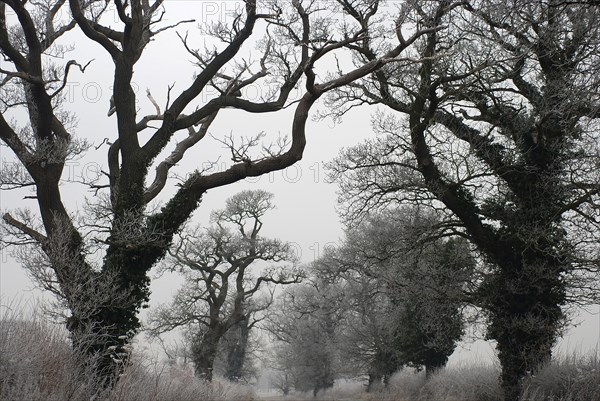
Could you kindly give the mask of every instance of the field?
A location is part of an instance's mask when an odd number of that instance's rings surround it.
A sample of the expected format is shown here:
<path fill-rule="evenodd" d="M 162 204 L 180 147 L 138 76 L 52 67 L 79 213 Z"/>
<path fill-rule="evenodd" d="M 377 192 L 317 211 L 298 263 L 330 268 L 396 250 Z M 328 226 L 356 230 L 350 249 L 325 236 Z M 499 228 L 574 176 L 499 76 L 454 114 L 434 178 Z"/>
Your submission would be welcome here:
<path fill-rule="evenodd" d="M 285 397 L 273 391 L 268 392 L 260 391 L 250 385 L 233 384 L 219 378 L 209 384 L 196 379 L 189 369 L 150 360 L 134 353 L 132 365 L 128 368 L 117 386 L 111 391 L 94 394 L 90 376 L 82 378 L 75 369 L 76 359 L 71 352 L 63 330 L 39 318 L 22 319 L 21 314 L 6 308 L 0 321 L 0 400 L 11 401 L 66 401 L 70 400 L 119 401 L 283 401 L 311 400 L 322 401 L 344 400 L 379 401 L 491 401 L 500 400 L 500 391 L 497 381 L 498 369 L 490 365 L 456 367 L 443 370 L 426 381 L 423 373 L 406 370 L 394 375 L 388 388 L 366 393 L 362 383 L 355 381 L 339 381 L 334 388 L 319 393 L 315 399 L 309 394 L 292 393 Z M 600 401 L 600 361 L 597 355 L 574 356 L 556 361 L 542 371 L 528 379 L 524 401 Z"/>

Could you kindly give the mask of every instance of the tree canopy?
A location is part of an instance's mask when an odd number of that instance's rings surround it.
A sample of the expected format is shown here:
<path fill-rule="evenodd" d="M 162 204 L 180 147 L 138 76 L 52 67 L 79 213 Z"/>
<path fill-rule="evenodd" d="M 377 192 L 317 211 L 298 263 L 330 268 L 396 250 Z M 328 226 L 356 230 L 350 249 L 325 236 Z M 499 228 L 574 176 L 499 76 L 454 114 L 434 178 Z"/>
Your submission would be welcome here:
<path fill-rule="evenodd" d="M 539 1 L 426 2 L 416 8 L 418 15 L 430 17 L 414 22 L 431 27 L 446 27 L 422 36 L 405 62 L 385 67 L 331 96 L 338 116 L 359 104 L 367 103 L 385 106 L 372 120 L 379 137 L 343 151 L 331 167 L 331 173 L 341 181 L 341 199 L 347 206 L 346 216 L 350 222 L 386 204 L 416 203 L 448 211 L 448 223 L 477 246 L 493 267 L 480 287 L 479 303 L 489 314 L 489 338 L 496 340 L 503 369 L 502 379 L 508 401 L 518 399 L 521 378 L 547 361 L 564 320 L 563 309 L 569 301 L 586 302 L 597 298 L 598 248 L 598 109 L 598 7 L 588 2 Z M 361 60 L 370 60 L 377 54 L 378 44 L 366 40 L 358 50 Z"/>
<path fill-rule="evenodd" d="M 177 293 L 170 305 L 163 305 L 153 315 L 148 329 L 156 336 L 179 327 L 187 328 L 192 336 L 192 358 L 197 375 L 212 381 L 213 367 L 221 341 L 231 329 L 247 330 L 242 340 L 247 342 L 250 331 L 261 318 L 257 314 L 269 308 L 273 299 L 273 289 L 267 286 L 276 284 L 285 285 L 299 282 L 302 274 L 295 264 L 296 258 L 290 245 L 277 239 L 266 238 L 260 234 L 265 214 L 274 208 L 272 201 L 273 195 L 263 190 L 246 190 L 228 198 L 224 209 L 212 212 L 213 226 L 205 229 L 199 227 L 180 233 L 163 265 L 163 270 L 178 271 L 184 276 L 184 285 Z M 245 350 L 239 350 L 242 354 L 242 363 Z"/>
<path fill-rule="evenodd" d="M 376 20 L 380 4 L 367 2 L 351 9 L 345 1 L 333 4 L 336 12 L 324 15 L 316 2 L 246 0 L 229 18 L 199 21 L 204 49 L 196 48 L 189 33 L 180 33 L 182 21 L 169 24 L 162 17 L 169 9 L 169 2 L 144 0 L 122 1 L 79 0 L 38 2 L 4 0 L 0 2 L 0 50 L 5 61 L 0 69 L 0 140 L 14 155 L 18 168 L 3 170 L 2 189 L 31 188 L 35 213 L 5 212 L 3 243 L 38 245 L 42 258 L 32 266 L 44 283 L 60 296 L 69 315 L 67 325 L 75 345 L 91 355 L 103 354 L 96 366 L 100 377 L 110 384 L 125 354 L 125 346 L 139 329 L 138 311 L 149 302 L 149 269 L 164 256 L 177 232 L 197 208 L 206 191 L 290 166 L 302 157 L 306 143 L 306 123 L 312 107 L 323 94 L 366 75 L 395 60 L 429 28 L 413 30 L 409 37 L 398 36 L 381 56 L 359 67 L 323 69 L 321 61 L 331 60 L 368 36 L 371 30 L 382 37 L 396 29 Z M 113 76 L 111 104 L 108 115 L 117 121 L 102 144 L 109 145 L 99 181 L 85 183 L 97 191 L 81 222 L 65 203 L 66 193 L 60 184 L 68 159 L 88 152 L 97 132 L 77 132 L 78 113 L 67 105 L 65 92 L 77 71 L 85 74 L 92 60 L 68 59 L 71 41 L 77 41 L 77 48 L 99 48 L 97 55 Z M 208 171 L 201 167 L 172 176 L 173 169 L 191 150 L 206 144 L 209 130 L 223 109 L 230 108 L 251 114 L 276 112 L 288 106 L 294 110 L 285 139 L 271 143 L 260 135 L 237 140 L 232 136 L 218 136 L 216 140 L 229 148 L 233 164 L 222 171 Z M 182 86 L 166 82 L 166 96 L 157 101 L 149 91 L 147 97 L 154 110 L 138 107 L 139 96 L 134 90 L 141 66 L 153 52 L 148 51 L 169 29 L 177 29 L 180 44 L 197 68 Z M 243 89 L 254 84 L 272 88 L 257 99 L 243 96 Z M 121 294 L 122 302 L 108 302 L 113 298 L 96 289 L 109 287 L 113 294 Z M 106 115 L 105 105 L 92 113 L 96 118 Z M 291 100 L 290 93 L 298 88 L 300 96 Z M 247 48 L 257 44 L 257 50 L 248 56 Z M 161 201 L 158 208 L 151 207 L 152 200 Z M 190 9 L 192 18 L 202 10 Z M 167 191 L 168 183 L 178 183 Z"/>
<path fill-rule="evenodd" d="M 506 401 L 518 400 L 523 378 L 546 364 L 566 319 L 569 304 L 598 302 L 600 263 L 600 168 L 598 126 L 600 103 L 600 9 L 595 1 L 536 0 L 420 1 L 336 0 L 325 4 L 310 0 L 245 0 L 223 18 L 167 21 L 170 5 L 163 0 L 0 0 L 0 141 L 16 163 L 0 173 L 0 188 L 24 194 L 24 207 L 3 213 L 1 245 L 20 245 L 19 260 L 43 288 L 60 297 L 74 346 L 83 351 L 98 376 L 98 384 L 110 387 L 128 361 L 128 344 L 140 328 L 138 313 L 150 301 L 150 269 L 166 256 L 174 242 L 189 253 L 195 249 L 182 231 L 208 191 L 291 166 L 305 155 L 309 116 L 341 118 L 359 106 L 376 106 L 372 120 L 377 136 L 343 151 L 330 165 L 331 176 L 340 186 L 340 209 L 350 229 L 386 210 L 399 213 L 407 205 L 435 212 L 439 248 L 406 253 L 407 263 L 427 255 L 429 265 L 413 264 L 420 275 L 427 266 L 447 266 L 412 279 L 434 286 L 443 285 L 453 264 L 445 259 L 468 248 L 477 250 L 479 274 L 468 298 L 488 315 L 488 338 L 496 340 Z M 206 266 L 216 263 L 213 250 L 223 245 L 237 269 L 245 263 L 243 252 L 260 226 L 255 217 L 269 208 L 270 199 L 258 195 L 224 207 L 210 230 L 198 229 L 196 262 L 205 275 L 202 296 L 224 306 L 217 290 L 228 285 Z M 68 102 L 68 89 L 79 74 L 88 74 L 98 62 L 112 80 L 110 105 L 97 105 L 90 114 Z M 81 183 L 94 195 L 71 204 L 73 185 L 62 185 L 71 159 L 91 154 L 94 148 L 105 155 L 98 178 Z M 237 122 L 290 109 L 285 135 L 215 133 L 216 121 Z M 172 30 L 185 56 L 166 60 L 174 66 L 148 79 L 160 89 L 161 97 L 154 86 L 141 96 L 135 89 L 144 78 L 142 66 L 165 61 L 159 45 Z M 387 238 L 402 243 L 394 228 L 379 222 L 371 238 L 362 238 L 360 231 L 348 234 L 374 254 L 394 250 Z M 376 276 L 363 259 L 356 289 L 371 290 L 394 281 Z M 225 148 L 232 163 L 222 169 L 210 169 L 218 158 L 209 143 Z M 403 310 L 428 320 L 429 310 L 404 302 Z M 279 244 L 266 241 L 261 255 L 275 259 Z M 193 72 L 182 78 L 175 67 L 192 60 Z M 428 336 L 427 327 L 412 332 L 415 345 Z M 251 97 L 246 90 L 254 84 L 269 89 Z M 91 121 L 89 133 L 78 129 L 79 119 Z M 180 162 L 193 159 L 199 163 L 185 172 Z M 324 374 L 318 388 L 330 385 L 333 375 Z M 411 278 L 393 269 L 403 264 L 385 266 L 398 277 Z M 95 61 L 81 55 L 93 48 Z M 203 11 L 190 6 L 190 19 Z M 249 214 L 246 201 L 259 205 Z M 112 120 L 110 129 L 95 122 Z"/>

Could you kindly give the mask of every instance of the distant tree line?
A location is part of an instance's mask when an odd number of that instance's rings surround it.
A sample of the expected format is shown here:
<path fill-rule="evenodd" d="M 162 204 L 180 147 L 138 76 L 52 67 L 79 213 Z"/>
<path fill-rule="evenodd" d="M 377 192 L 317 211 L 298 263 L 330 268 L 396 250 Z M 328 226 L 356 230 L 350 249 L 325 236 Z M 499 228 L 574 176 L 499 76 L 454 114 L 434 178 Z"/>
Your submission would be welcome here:
<path fill-rule="evenodd" d="M 435 214 L 412 208 L 404 208 L 370 216 L 354 229 L 348 230 L 343 244 L 330 250 L 310 267 L 310 275 L 302 284 L 288 288 L 278 300 L 274 312 L 269 314 L 267 329 L 276 340 L 274 359 L 275 383 L 284 393 L 293 388 L 300 391 L 312 390 L 314 394 L 333 385 L 336 378 L 367 378 L 368 390 L 388 383 L 392 374 L 407 366 L 425 370 L 427 376 L 444 366 L 461 338 L 465 327 L 463 308 L 468 302 L 475 262 L 467 242 L 463 239 L 445 235 Z"/>

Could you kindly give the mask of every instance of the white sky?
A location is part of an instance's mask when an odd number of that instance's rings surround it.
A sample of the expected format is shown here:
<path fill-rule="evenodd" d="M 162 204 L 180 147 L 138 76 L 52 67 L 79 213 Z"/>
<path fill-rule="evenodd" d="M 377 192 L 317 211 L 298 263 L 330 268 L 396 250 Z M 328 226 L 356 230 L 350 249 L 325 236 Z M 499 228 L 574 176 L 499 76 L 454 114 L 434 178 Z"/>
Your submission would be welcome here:
<path fill-rule="evenodd" d="M 277 208 L 265 218 L 264 235 L 292 242 L 305 263 L 314 260 L 328 244 L 338 243 L 343 233 L 335 208 L 336 185 L 326 183 L 323 163 L 331 160 L 343 146 L 350 146 L 371 135 L 369 111 L 365 109 L 349 114 L 339 126 L 328 120 L 309 124 L 307 130 L 307 145 L 303 160 L 288 169 L 212 190 L 205 196 L 194 216 L 194 221 L 206 223 L 211 210 L 221 207 L 226 198 L 243 189 L 260 188 L 273 192 Z M 91 59 L 95 59 L 83 75 L 76 71 L 72 72 L 69 88 L 68 108 L 77 113 L 80 121 L 76 133 L 97 146 L 106 138 L 115 139 L 116 116 L 107 117 L 112 77 L 111 65 L 105 52 L 89 40 L 80 41 L 80 34 L 73 33 L 65 38 L 67 43 L 76 43 L 76 51 L 66 56 L 84 63 Z M 136 68 L 134 80 L 138 87 L 139 104 L 143 111 L 153 113 L 153 107 L 144 95 L 148 87 L 159 104 L 164 104 L 167 85 L 175 83 L 175 93 L 191 81 L 193 66 L 187 61 L 192 58 L 183 53 L 175 32 L 164 32 L 155 42 L 150 44 Z M 209 132 L 218 137 L 231 132 L 237 135 L 252 135 L 264 130 L 273 138 L 290 133 L 292 108 L 275 114 L 252 115 L 229 109 L 219 115 Z M 69 163 L 64 174 L 64 200 L 72 210 L 84 204 L 84 197 L 93 197 L 93 192 L 71 181 L 97 176 L 99 168 L 106 170 L 106 152 L 109 146 L 103 145 L 97 150 L 91 149 L 84 159 Z M 598 306 L 591 308 L 592 314 L 584 312 L 575 320 L 581 322 L 580 326 L 571 329 L 559 345 L 561 352 L 598 350 L 600 335 L 600 311 Z M 6 250 L 0 256 L 0 303 L 5 304 L 13 298 L 29 299 L 36 296 L 32 284 L 23 271 L 9 256 Z M 198 22 L 214 16 L 224 18 L 237 4 L 232 1 L 209 1 L 168 0 L 165 22 L 169 23 L 190 17 L 190 10 L 199 10 Z M 204 140 L 188 153 L 177 169 L 183 174 L 199 167 L 205 167 L 207 162 L 218 160 L 218 169 L 232 165 L 227 155 L 217 156 L 222 150 L 222 145 Z M 465 359 L 478 359 L 489 360 L 493 352 L 490 345 L 480 341 L 462 345 L 457 355 L 450 360 L 455 363 Z M 165 277 L 152 283 L 152 305 L 167 301 L 177 289 L 177 280 Z M 23 200 L 24 192 L 4 192 L 0 193 L 0 209 L 4 212 L 15 208 L 36 207 L 34 200 Z M 0 153 L 1 164 L 12 163 L 13 157 L 7 149 L 2 146 Z M 247 98 L 265 89 L 254 85 L 243 92 Z M 196 32 L 194 23 L 177 29 L 183 33 L 187 28 L 192 36 Z M 170 188 L 165 193 L 172 193 L 174 189 Z"/>

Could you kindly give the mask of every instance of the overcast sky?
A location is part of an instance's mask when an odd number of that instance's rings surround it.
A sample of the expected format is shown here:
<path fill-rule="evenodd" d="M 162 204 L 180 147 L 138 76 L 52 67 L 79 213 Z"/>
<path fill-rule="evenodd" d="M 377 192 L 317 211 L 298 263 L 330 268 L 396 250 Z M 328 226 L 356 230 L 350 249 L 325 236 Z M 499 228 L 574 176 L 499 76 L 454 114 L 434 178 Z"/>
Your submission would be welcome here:
<path fill-rule="evenodd" d="M 212 190 L 205 196 L 193 218 L 194 222 L 207 223 L 211 211 L 222 206 L 226 198 L 243 189 L 261 188 L 274 193 L 277 209 L 266 216 L 263 234 L 292 242 L 303 262 L 315 260 L 326 246 L 338 243 L 344 234 L 336 212 L 336 185 L 326 182 L 323 163 L 331 160 L 343 146 L 350 146 L 372 135 L 369 122 L 371 110 L 363 109 L 350 114 L 338 126 L 329 120 L 309 123 L 307 130 L 307 145 L 303 160 L 288 169 Z M 84 74 L 73 72 L 69 85 L 68 108 L 75 112 L 79 119 L 77 135 L 86 139 L 94 145 L 84 158 L 69 163 L 64 174 L 64 200 L 74 212 L 85 203 L 85 198 L 93 198 L 94 194 L 84 186 L 73 182 L 95 177 L 106 168 L 106 153 L 109 145 L 101 145 L 105 137 L 112 141 L 116 136 L 116 116 L 107 117 L 111 89 L 112 71 L 108 57 L 98 46 L 88 40 L 82 40 L 80 34 L 74 33 L 64 38 L 76 45 L 76 51 L 66 56 L 85 62 L 94 59 Z M 189 56 L 184 53 L 174 31 L 163 33 L 155 42 L 151 43 L 135 70 L 135 80 L 141 114 L 153 112 L 153 107 L 144 95 L 149 88 L 160 105 L 164 104 L 168 85 L 175 84 L 175 93 L 191 81 L 194 69 Z M 254 115 L 234 110 L 222 111 L 209 131 L 217 137 L 232 133 L 237 136 L 254 135 L 264 130 L 271 139 L 290 133 L 292 108 L 274 114 Z M 0 293 L 3 305 L 17 296 L 28 300 L 36 294 L 30 291 L 32 283 L 5 250 L 2 255 L 0 273 Z M 596 307 L 591 309 L 595 314 L 584 313 L 575 320 L 582 323 L 570 331 L 560 345 L 563 351 L 579 350 L 585 352 L 597 348 L 600 335 L 600 318 Z M 186 154 L 177 171 L 182 175 L 196 168 L 208 167 L 210 162 L 216 162 L 216 169 L 228 168 L 232 163 L 220 143 L 206 139 Z M 223 18 L 242 3 L 231 1 L 193 1 L 193 7 L 199 9 L 198 22 L 215 17 Z M 36 208 L 34 200 L 22 200 L 28 191 L 9 192 L 3 191 L 0 196 L 0 207 L 3 212 L 22 207 Z M 165 24 L 190 17 L 191 1 L 167 1 Z M 176 289 L 176 281 L 167 277 L 154 281 L 152 303 L 166 302 Z M 491 347 L 478 344 L 475 348 L 466 344 L 465 348 L 474 348 L 474 355 L 491 356 Z M 250 86 L 244 93 L 245 98 L 257 98 L 260 92 L 269 89 L 259 86 Z M 194 23 L 177 29 L 182 32 L 188 29 L 196 44 L 201 45 Z M 3 167 L 13 162 L 13 156 L 2 146 L 0 153 Z M 165 191 L 165 195 L 172 194 L 176 187 L 172 186 Z"/>

